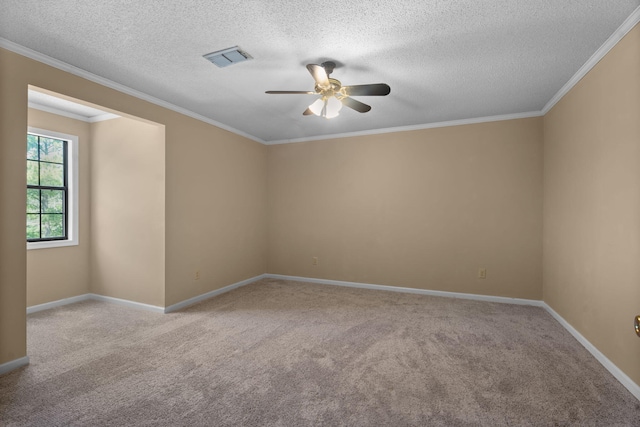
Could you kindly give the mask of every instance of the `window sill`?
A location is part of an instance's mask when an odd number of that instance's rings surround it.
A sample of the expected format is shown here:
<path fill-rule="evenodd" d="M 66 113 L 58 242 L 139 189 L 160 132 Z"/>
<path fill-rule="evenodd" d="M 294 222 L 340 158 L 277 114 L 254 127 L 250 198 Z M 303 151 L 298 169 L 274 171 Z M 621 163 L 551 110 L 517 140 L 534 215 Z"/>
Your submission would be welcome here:
<path fill-rule="evenodd" d="M 78 240 L 60 240 L 58 241 L 32 242 L 27 242 L 27 250 L 43 249 L 52 248 L 74 246 L 78 246 Z"/>

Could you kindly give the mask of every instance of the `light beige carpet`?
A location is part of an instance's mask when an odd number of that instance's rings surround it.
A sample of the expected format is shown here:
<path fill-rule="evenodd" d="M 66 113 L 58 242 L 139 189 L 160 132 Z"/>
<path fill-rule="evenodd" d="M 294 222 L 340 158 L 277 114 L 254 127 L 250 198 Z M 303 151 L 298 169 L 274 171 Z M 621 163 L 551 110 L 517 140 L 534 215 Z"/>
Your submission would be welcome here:
<path fill-rule="evenodd" d="M 267 279 L 228 293 L 178 313 L 163 315 L 92 300 L 27 316 L 30 365 L 0 377 L 0 426 L 100 426 L 157 425 L 180 426 L 301 426 L 312 425 L 335 426 L 547 426 L 562 425 L 640 426 L 640 403 L 542 308 L 318 285 Z"/>

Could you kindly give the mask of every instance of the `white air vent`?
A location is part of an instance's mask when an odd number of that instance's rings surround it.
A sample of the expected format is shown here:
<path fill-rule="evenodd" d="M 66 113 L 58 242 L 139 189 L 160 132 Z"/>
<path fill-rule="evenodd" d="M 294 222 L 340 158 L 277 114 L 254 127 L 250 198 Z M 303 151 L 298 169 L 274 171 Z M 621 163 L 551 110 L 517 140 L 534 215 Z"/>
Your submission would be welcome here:
<path fill-rule="evenodd" d="M 253 58 L 247 53 L 241 50 L 238 46 L 210 53 L 202 56 L 219 67 L 224 67 L 241 62 L 243 62 Z"/>

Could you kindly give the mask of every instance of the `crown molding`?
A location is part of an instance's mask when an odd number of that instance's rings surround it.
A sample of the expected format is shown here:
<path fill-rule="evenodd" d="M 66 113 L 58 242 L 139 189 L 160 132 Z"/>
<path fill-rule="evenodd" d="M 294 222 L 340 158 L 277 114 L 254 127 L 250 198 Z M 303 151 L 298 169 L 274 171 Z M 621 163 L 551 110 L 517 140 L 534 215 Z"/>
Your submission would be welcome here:
<path fill-rule="evenodd" d="M 121 116 L 111 113 L 105 113 L 103 114 L 91 117 L 88 120 L 89 123 L 94 123 L 98 122 L 105 121 L 117 118 L 120 118 Z"/>
<path fill-rule="evenodd" d="M 440 122 L 343 133 L 271 141 L 267 141 L 183 108 L 89 72 L 15 43 L 0 37 L 0 47 L 61 70 L 148 102 L 220 128 L 262 144 L 273 145 L 372 135 L 465 125 L 543 116 L 547 113 L 630 31 L 640 22 L 640 5 L 621 25 L 572 77 L 547 103 L 541 110 L 528 112 Z M 95 119 L 93 121 L 107 120 L 114 117 Z"/>
<path fill-rule="evenodd" d="M 541 111 L 533 111 L 528 112 L 473 118 L 431 123 L 369 130 L 316 136 L 300 138 L 271 141 L 267 141 L 265 145 L 274 145 L 332 139 L 360 136 L 365 136 L 389 133 L 411 131 L 435 128 L 458 126 L 508 120 L 538 117 L 544 116 Z"/>
<path fill-rule="evenodd" d="M 28 107 L 34 109 L 61 116 L 67 117 L 72 119 L 81 121 L 86 122 L 90 122 L 90 118 L 85 116 L 73 113 L 67 111 L 52 107 L 43 105 L 30 101 L 28 103 Z"/>
<path fill-rule="evenodd" d="M 92 123 L 109 120 L 121 117 L 121 116 L 111 113 L 106 113 L 90 117 L 70 112 L 50 106 L 45 106 L 32 101 L 28 102 L 28 107 L 53 114 L 66 117 L 77 120 L 89 123 Z"/>
<path fill-rule="evenodd" d="M 624 36 L 636 26 L 640 21 L 640 5 L 627 18 L 605 42 L 585 63 L 570 79 L 547 103 L 541 111 L 542 115 L 546 115 L 589 71 L 616 45 L 621 41 Z"/>
<path fill-rule="evenodd" d="M 220 128 L 260 143 L 265 144 L 263 140 L 254 136 L 191 111 L 118 83 L 69 64 L 0 37 L 0 47 L 39 62 L 107 87 L 148 102 Z"/>

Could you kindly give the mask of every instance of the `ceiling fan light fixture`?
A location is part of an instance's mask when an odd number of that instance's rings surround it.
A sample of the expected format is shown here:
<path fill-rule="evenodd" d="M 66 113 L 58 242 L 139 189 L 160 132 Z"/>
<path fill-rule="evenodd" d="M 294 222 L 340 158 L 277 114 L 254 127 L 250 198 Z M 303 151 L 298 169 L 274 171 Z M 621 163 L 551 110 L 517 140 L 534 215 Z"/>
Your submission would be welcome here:
<path fill-rule="evenodd" d="M 326 103 L 325 112 L 325 116 L 327 119 L 336 117 L 338 116 L 343 104 L 335 97 L 329 97 Z"/>
<path fill-rule="evenodd" d="M 309 110 L 314 114 L 318 116 L 321 116 L 323 108 L 324 108 L 324 101 L 320 98 L 319 98 L 310 105 L 309 106 Z"/>
<path fill-rule="evenodd" d="M 314 114 L 321 117 L 328 119 L 334 118 L 338 116 L 340 111 L 342 107 L 342 104 L 336 97 L 332 96 L 330 97 L 325 97 L 317 99 L 316 101 L 309 106 L 309 110 Z"/>
<path fill-rule="evenodd" d="M 384 83 L 369 84 L 350 86 L 343 86 L 339 80 L 329 77 L 335 67 L 335 63 L 331 62 L 325 62 L 321 65 L 313 64 L 307 64 L 306 68 L 310 73 L 315 81 L 314 91 L 266 91 L 265 94 L 293 94 L 320 95 L 302 114 L 306 116 L 314 115 L 330 119 L 338 116 L 343 105 L 360 113 L 365 113 L 371 110 L 371 106 L 354 99 L 350 96 L 387 96 L 390 92 L 390 86 Z"/>

